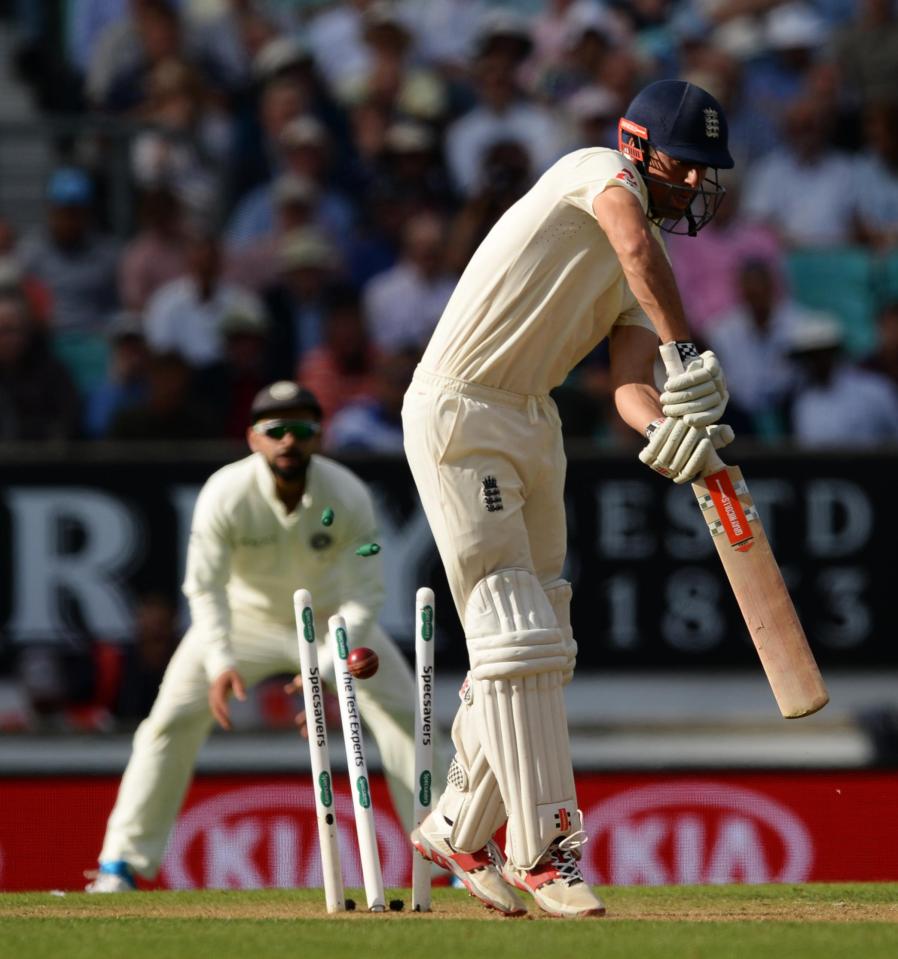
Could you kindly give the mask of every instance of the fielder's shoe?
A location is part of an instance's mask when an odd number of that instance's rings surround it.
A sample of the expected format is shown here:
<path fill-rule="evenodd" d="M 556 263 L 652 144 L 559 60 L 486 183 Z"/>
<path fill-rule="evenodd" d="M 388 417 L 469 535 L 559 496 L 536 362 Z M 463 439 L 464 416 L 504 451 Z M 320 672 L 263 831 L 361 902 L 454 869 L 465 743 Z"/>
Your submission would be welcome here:
<path fill-rule="evenodd" d="M 601 900 L 594 894 L 580 872 L 578 850 L 583 841 L 583 834 L 579 832 L 556 840 L 534 868 L 527 870 L 515 867 L 509 861 L 504 864 L 502 873 L 507 882 L 531 894 L 542 910 L 554 916 L 570 918 L 605 915 L 605 907 Z"/>
<path fill-rule="evenodd" d="M 472 853 L 462 852 L 454 849 L 440 828 L 442 816 L 434 810 L 411 834 L 411 840 L 418 853 L 425 859 L 438 865 L 452 873 L 468 891 L 470 895 L 479 900 L 489 908 L 494 909 L 508 916 L 519 916 L 527 913 L 525 905 L 514 891 L 503 879 L 500 871 L 503 858 L 497 846 L 491 840 L 484 848 Z"/>
<path fill-rule="evenodd" d="M 84 888 L 87 893 L 116 893 L 137 891 L 133 871 L 129 864 L 123 860 L 101 862 L 98 870 L 85 872 L 85 877 L 93 880 Z"/>

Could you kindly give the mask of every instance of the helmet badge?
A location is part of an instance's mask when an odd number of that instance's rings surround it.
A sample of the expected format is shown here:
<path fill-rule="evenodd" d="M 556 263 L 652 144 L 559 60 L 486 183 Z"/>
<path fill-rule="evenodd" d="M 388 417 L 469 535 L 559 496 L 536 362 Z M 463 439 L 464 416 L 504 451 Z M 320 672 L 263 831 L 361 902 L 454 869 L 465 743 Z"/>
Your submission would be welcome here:
<path fill-rule="evenodd" d="M 704 110 L 705 134 L 707 138 L 719 138 L 720 134 L 720 125 L 718 111 L 710 107 Z"/>

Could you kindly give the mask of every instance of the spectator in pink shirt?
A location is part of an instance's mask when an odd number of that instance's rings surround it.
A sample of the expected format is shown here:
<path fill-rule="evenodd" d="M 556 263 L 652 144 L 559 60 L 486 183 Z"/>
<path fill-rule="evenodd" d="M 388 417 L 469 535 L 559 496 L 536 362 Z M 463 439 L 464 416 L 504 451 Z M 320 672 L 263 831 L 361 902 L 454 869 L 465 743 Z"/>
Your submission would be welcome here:
<path fill-rule="evenodd" d="M 118 281 L 121 301 L 127 309 L 141 311 L 157 289 L 186 272 L 187 242 L 183 228 L 183 212 L 180 202 L 174 192 L 165 187 L 145 191 L 140 198 L 140 229 L 126 246 L 120 261 Z"/>
<path fill-rule="evenodd" d="M 738 183 L 731 178 L 722 177 L 728 191 L 715 219 L 695 237 L 669 236 L 667 245 L 673 268 L 691 327 L 697 335 L 707 334 L 716 319 L 732 310 L 740 300 L 739 274 L 742 263 L 749 260 L 776 262 L 782 258 L 781 246 L 774 232 L 761 224 L 748 222 L 738 217 Z"/>
<path fill-rule="evenodd" d="M 308 387 L 318 399 L 324 414 L 323 425 L 327 425 L 333 415 L 349 403 L 374 399 L 377 393 L 377 371 L 379 363 L 379 353 L 369 338 L 364 318 L 362 303 L 357 292 L 349 287 L 341 287 L 334 290 L 329 298 L 322 343 L 305 354 L 298 366 L 296 379 Z"/>

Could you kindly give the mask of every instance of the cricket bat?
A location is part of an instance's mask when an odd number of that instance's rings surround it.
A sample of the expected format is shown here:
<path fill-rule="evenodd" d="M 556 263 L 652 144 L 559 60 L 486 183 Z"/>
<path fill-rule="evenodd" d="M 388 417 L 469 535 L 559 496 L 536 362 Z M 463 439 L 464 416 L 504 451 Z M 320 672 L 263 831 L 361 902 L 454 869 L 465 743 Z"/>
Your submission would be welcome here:
<path fill-rule="evenodd" d="M 797 718 L 813 714 L 825 706 L 829 699 L 827 691 L 741 471 L 738 466 L 727 466 L 714 452 L 700 477 L 692 486 L 733 592 L 759 656 L 775 699 L 783 718 Z M 675 343 L 659 347 L 668 376 L 683 372 L 684 366 Z"/>

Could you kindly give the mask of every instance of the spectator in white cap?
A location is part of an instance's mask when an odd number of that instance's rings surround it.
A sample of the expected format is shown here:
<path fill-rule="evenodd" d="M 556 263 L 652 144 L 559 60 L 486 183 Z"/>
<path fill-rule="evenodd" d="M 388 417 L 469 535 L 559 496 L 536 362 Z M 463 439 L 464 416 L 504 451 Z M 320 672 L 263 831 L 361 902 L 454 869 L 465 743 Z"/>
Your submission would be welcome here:
<path fill-rule="evenodd" d="M 191 35 L 188 23 L 173 0 L 138 0 L 132 4 L 131 25 L 134 33 L 119 41 L 126 50 L 114 53 L 117 62 L 110 71 L 105 88 L 97 91 L 97 105 L 108 112 L 123 113 L 140 106 L 144 99 L 147 79 L 156 66 L 170 59 L 185 60 L 195 67 L 212 86 L 219 90 L 227 90 L 227 74 L 214 51 L 207 49 Z"/>
<path fill-rule="evenodd" d="M 533 50 L 532 29 L 530 20 L 527 16 L 507 7 L 494 6 L 484 10 L 479 22 L 474 52 L 476 56 L 500 53 L 517 66 L 523 63 Z"/>
<path fill-rule="evenodd" d="M 218 204 L 222 185 L 222 171 L 231 146 L 233 134 L 231 118 L 214 100 L 200 72 L 186 61 L 169 59 L 155 65 L 146 78 L 147 95 L 141 113 L 142 128 L 131 141 L 131 172 L 138 186 L 145 189 L 169 187 L 188 200 L 199 211 L 213 211 Z"/>
<path fill-rule="evenodd" d="M 399 120 L 390 124 L 385 132 L 382 151 L 372 167 L 365 171 L 368 186 L 375 182 L 379 186 L 388 183 L 405 197 L 418 209 L 432 209 L 449 212 L 456 208 L 456 197 L 444 165 L 436 136 L 428 125 L 412 120 Z"/>
<path fill-rule="evenodd" d="M 329 184 L 331 148 L 330 138 L 324 125 L 311 114 L 293 117 L 284 124 L 278 136 L 276 163 L 281 175 L 308 184 L 314 200 L 314 224 L 334 240 L 346 237 L 352 228 L 353 214 L 351 206 L 341 193 Z M 256 245 L 260 239 L 278 232 L 278 182 L 282 187 L 291 181 L 274 179 L 251 190 L 238 205 L 227 226 L 227 246 L 232 253 L 242 252 Z"/>
<path fill-rule="evenodd" d="M 330 4 L 310 17 L 306 27 L 306 35 L 318 68 L 324 77 L 331 91 L 337 91 L 365 74 L 370 65 L 370 52 L 364 43 L 362 21 L 363 13 L 371 4 L 371 0 L 351 0 L 344 3 Z"/>
<path fill-rule="evenodd" d="M 877 447 L 884 443 L 898 443 L 898 391 L 887 377 L 859 366 L 845 357 L 843 351 L 844 333 L 838 319 L 825 313 L 815 316 L 794 329 L 789 343 L 792 356 L 800 366 L 802 378 L 791 402 L 791 431 L 796 442 L 803 447 Z"/>
<path fill-rule="evenodd" d="M 434 71 L 416 61 L 414 46 L 415 37 L 401 10 L 392 3 L 377 0 L 366 7 L 361 20 L 362 38 L 369 53 L 368 62 L 364 70 L 335 88 L 335 95 L 344 105 L 372 100 L 397 114 L 429 121 L 438 121 L 444 114 L 448 106 L 447 94 L 443 80 Z"/>
<path fill-rule="evenodd" d="M 253 61 L 253 74 L 257 89 L 263 96 L 270 85 L 288 84 L 298 93 L 301 105 L 294 115 L 314 115 L 324 122 L 332 132 L 342 128 L 342 118 L 337 115 L 337 108 L 330 92 L 317 67 L 314 55 L 305 33 L 292 32 L 279 35 L 270 39 L 260 47 Z"/>
<path fill-rule="evenodd" d="M 272 373 L 279 376 L 292 376 L 301 357 L 321 343 L 326 313 L 325 301 L 341 274 L 341 265 L 337 250 L 324 234 L 314 227 L 305 227 L 285 234 L 281 239 L 276 260 L 279 271 L 276 281 L 264 291 L 264 304 L 271 321 L 269 339 L 273 366 Z"/>
<path fill-rule="evenodd" d="M 240 92 L 246 90 L 253 82 L 256 66 L 256 58 L 269 42 L 290 30 L 293 22 L 289 10 L 282 5 L 231 0 L 210 3 L 188 0 L 185 11 L 190 19 L 191 35 L 221 65 L 229 90 Z"/>
<path fill-rule="evenodd" d="M 257 191 L 248 197 L 243 209 L 246 216 L 241 223 L 234 223 L 235 234 L 244 242 L 235 243 L 226 252 L 226 271 L 229 279 L 255 290 L 262 290 L 275 282 L 280 274 L 279 252 L 283 237 L 292 231 L 314 225 L 318 217 L 318 191 L 314 183 L 308 179 L 293 173 L 283 173 L 266 188 L 264 197 Z M 247 204 L 256 195 L 260 202 L 253 208 Z M 273 207 L 270 224 L 267 207 L 269 201 Z"/>
<path fill-rule="evenodd" d="M 751 58 L 744 63 L 743 102 L 751 112 L 753 137 L 763 142 L 763 153 L 781 139 L 780 126 L 784 108 L 797 97 L 808 84 L 812 70 L 823 60 L 830 31 L 823 19 L 810 4 L 799 2 L 788 2 L 774 7 L 763 18 L 763 39 L 767 55 Z"/>
<path fill-rule="evenodd" d="M 148 302 L 145 315 L 145 331 L 148 343 L 155 352 L 174 351 L 194 368 L 202 368 L 220 362 L 223 356 L 224 343 L 221 325 L 224 316 L 238 309 L 259 313 L 263 308 L 257 297 L 249 290 L 226 281 L 223 275 L 220 243 L 210 230 L 196 227 L 190 231 L 186 274 L 160 288 Z"/>
<path fill-rule="evenodd" d="M 255 85 L 237 105 L 237 128 L 230 168 L 230 197 L 233 204 L 253 188 L 281 172 L 282 162 L 279 140 L 286 124 L 298 117 L 313 114 L 330 122 L 334 109 L 330 98 L 318 74 L 308 44 L 301 38 L 292 34 L 274 38 L 262 46 L 253 61 Z"/>
<path fill-rule="evenodd" d="M 568 115 L 574 130 L 574 139 L 573 148 L 582 148 L 600 146 L 616 149 L 618 133 L 617 123 L 623 108 L 616 95 L 601 85 L 588 85 L 580 88 L 563 102 L 563 108 Z"/>
<path fill-rule="evenodd" d="M 282 132 L 279 143 L 284 170 L 308 179 L 315 185 L 319 196 L 317 225 L 337 244 L 353 228 L 354 216 L 352 206 L 340 188 L 335 173 L 340 159 L 335 141 L 325 125 L 313 115 L 307 114 L 289 121 Z"/>

